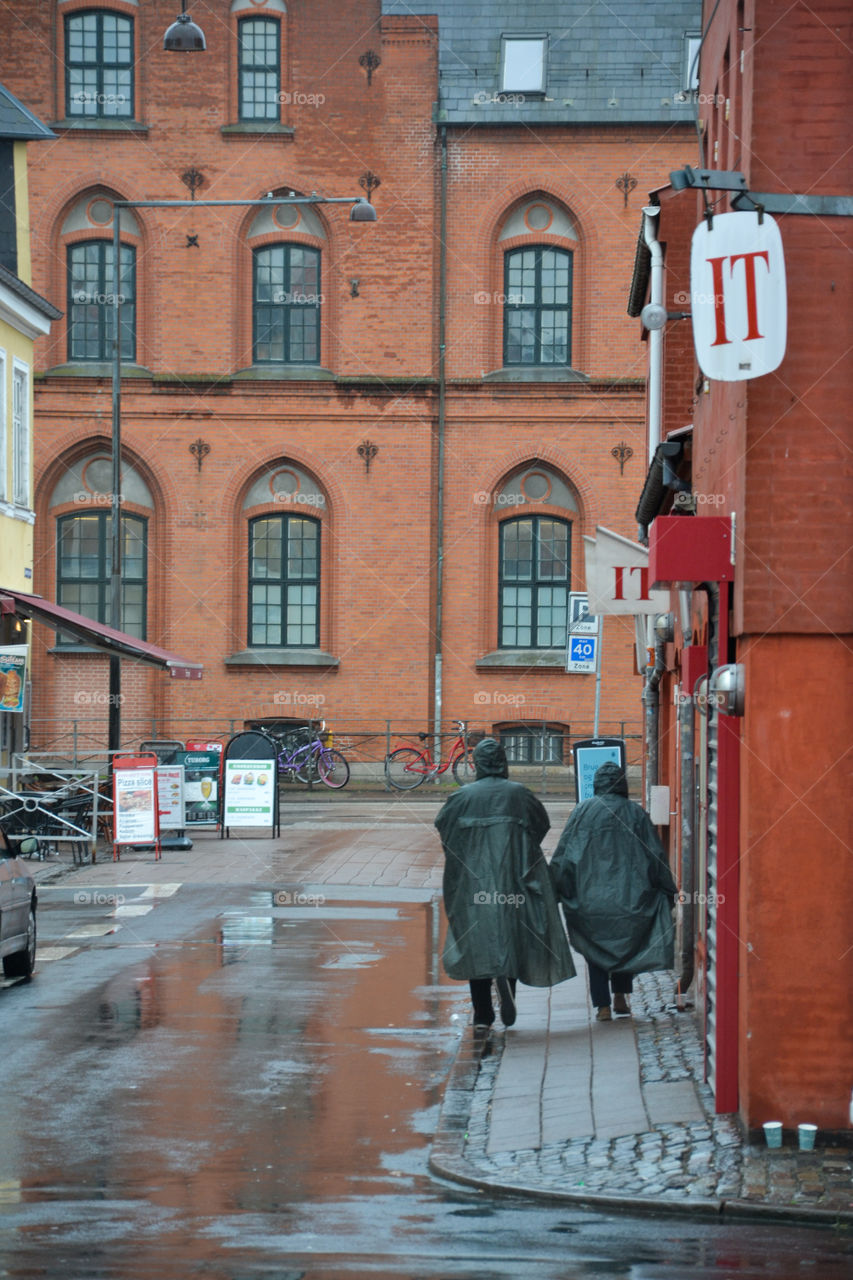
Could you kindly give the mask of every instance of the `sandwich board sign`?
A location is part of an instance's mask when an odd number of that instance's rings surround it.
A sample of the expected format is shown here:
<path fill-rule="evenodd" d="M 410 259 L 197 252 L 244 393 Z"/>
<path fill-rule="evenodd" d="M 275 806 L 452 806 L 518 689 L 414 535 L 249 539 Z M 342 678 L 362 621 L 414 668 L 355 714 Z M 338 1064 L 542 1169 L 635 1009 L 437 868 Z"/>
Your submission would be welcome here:
<path fill-rule="evenodd" d="M 597 769 L 603 764 L 612 762 L 618 764 L 624 770 L 626 766 L 626 751 L 624 739 L 602 737 L 576 741 L 572 746 L 575 778 L 576 800 L 578 804 L 594 795 L 594 779 Z"/>
<path fill-rule="evenodd" d="M 158 757 L 154 753 L 113 757 L 113 808 L 114 812 L 113 861 L 119 860 L 121 845 L 155 846 L 155 861 L 161 858 L 158 791 L 156 775 Z"/>

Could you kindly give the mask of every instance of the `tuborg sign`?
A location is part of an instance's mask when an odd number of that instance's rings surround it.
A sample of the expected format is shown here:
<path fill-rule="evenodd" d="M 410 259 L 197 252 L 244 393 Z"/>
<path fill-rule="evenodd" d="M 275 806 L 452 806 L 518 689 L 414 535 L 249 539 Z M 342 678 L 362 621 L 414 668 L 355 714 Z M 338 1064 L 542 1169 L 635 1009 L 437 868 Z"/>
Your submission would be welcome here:
<path fill-rule="evenodd" d="M 696 357 L 705 377 L 729 383 L 759 377 L 776 369 L 785 356 L 787 317 L 785 265 L 780 233 L 774 220 L 766 213 L 760 223 L 755 213 L 737 212 L 713 216 L 711 225 L 703 221 L 694 231 L 691 253 L 691 309 Z"/>

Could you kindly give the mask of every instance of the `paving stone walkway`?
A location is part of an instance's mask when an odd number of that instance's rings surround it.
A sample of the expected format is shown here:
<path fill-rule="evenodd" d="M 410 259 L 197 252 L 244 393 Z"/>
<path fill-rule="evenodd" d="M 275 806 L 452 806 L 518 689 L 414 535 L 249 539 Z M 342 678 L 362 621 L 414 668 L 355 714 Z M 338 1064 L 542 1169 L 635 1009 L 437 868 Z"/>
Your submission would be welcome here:
<path fill-rule="evenodd" d="M 796 1220 L 853 1223 L 853 1149 L 835 1144 L 804 1153 L 789 1144 L 777 1151 L 746 1142 L 736 1116 L 714 1116 L 712 1093 L 702 1081 L 702 1045 L 691 1010 L 677 1010 L 671 974 L 646 974 L 635 980 L 631 1016 L 597 1024 L 582 977 L 547 991 L 519 988 L 519 1019 L 511 1031 L 464 1032 L 433 1149 L 431 1167 L 442 1176 L 490 1190 L 633 1209 L 704 1214 L 765 1215 Z"/>

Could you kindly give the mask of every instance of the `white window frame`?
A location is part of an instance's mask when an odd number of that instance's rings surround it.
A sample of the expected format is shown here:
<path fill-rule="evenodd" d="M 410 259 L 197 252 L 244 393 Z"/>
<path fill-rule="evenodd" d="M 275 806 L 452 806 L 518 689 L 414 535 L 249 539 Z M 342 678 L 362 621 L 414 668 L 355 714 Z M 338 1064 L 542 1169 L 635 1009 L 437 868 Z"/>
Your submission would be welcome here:
<path fill-rule="evenodd" d="M 31 449 L 30 426 L 30 367 L 16 358 L 13 362 L 12 373 L 12 455 L 13 471 L 12 500 L 14 505 L 29 510 L 31 506 L 30 497 L 30 478 L 31 474 L 30 453 Z M 17 389 L 21 387 L 21 399 L 18 403 Z"/>
<path fill-rule="evenodd" d="M 542 95 L 546 92 L 547 76 L 548 33 L 508 33 L 501 36 L 500 92 L 527 93 L 533 95 Z M 525 59 L 524 69 L 520 71 L 515 60 L 523 55 L 519 45 L 540 45 L 538 67 L 534 58 Z"/>
<path fill-rule="evenodd" d="M 701 49 L 702 39 L 701 33 L 693 33 L 687 32 L 683 38 L 684 47 L 682 77 L 682 90 L 686 93 L 697 93 L 699 88 L 699 76 L 701 55 L 696 58 L 697 50 Z M 691 70 L 694 60 L 696 59 L 696 65 L 691 78 Z"/>
<path fill-rule="evenodd" d="M 9 462 L 7 434 L 7 363 L 5 350 L 0 349 L 0 502 L 7 502 Z"/>

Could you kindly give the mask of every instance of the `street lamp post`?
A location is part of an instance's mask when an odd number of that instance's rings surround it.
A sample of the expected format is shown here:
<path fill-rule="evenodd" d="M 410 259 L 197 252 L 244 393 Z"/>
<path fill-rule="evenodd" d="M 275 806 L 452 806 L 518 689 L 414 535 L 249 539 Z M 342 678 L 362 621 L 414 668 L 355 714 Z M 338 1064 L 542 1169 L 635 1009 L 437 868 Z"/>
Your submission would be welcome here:
<path fill-rule="evenodd" d="M 123 299 L 121 288 L 121 210 L 162 208 L 166 209 L 212 207 L 256 207 L 286 205 L 346 204 L 351 205 L 350 220 L 356 222 L 376 222 L 375 208 L 363 197 L 321 197 L 313 193 L 309 196 L 277 197 L 270 195 L 258 200 L 159 200 L 113 201 L 113 298 L 112 427 L 111 454 L 112 468 L 111 529 L 110 627 L 121 631 L 121 573 L 122 551 L 121 510 L 121 308 Z M 121 721 L 121 675 L 120 658 L 110 655 L 108 748 L 111 753 L 120 749 Z"/>

